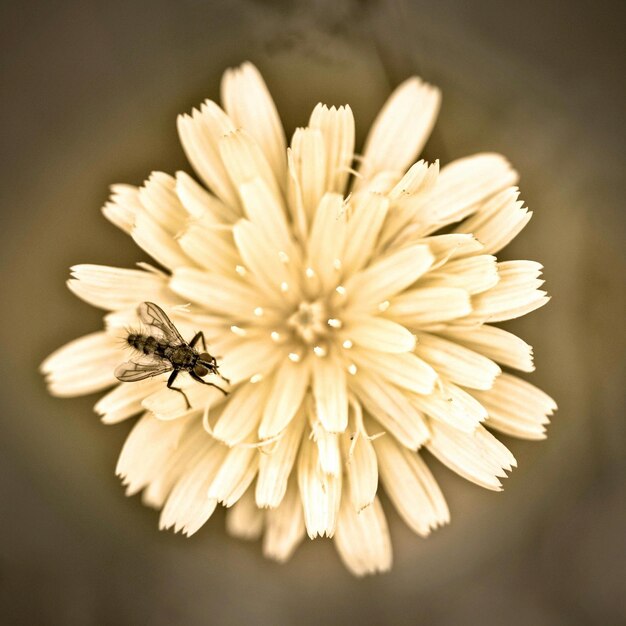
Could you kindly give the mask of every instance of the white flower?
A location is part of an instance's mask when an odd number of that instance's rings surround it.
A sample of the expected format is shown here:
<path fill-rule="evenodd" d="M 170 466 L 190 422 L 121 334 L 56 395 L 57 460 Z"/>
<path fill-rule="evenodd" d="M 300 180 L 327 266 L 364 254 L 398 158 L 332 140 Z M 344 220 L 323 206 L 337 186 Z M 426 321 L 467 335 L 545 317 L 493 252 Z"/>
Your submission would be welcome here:
<path fill-rule="evenodd" d="M 160 526 L 191 535 L 205 523 L 219 503 L 229 507 L 228 531 L 249 540 L 262 535 L 265 555 L 285 561 L 305 535 L 333 537 L 341 558 L 358 575 L 389 569 L 392 557 L 386 519 L 377 494 L 380 482 L 406 524 L 423 537 L 450 519 L 445 499 L 419 452 L 423 447 L 462 477 L 495 491 L 516 460 L 491 430 L 529 439 L 542 439 L 555 402 L 528 382 L 501 370 L 501 365 L 526 372 L 534 370 L 530 345 L 492 324 L 528 313 L 547 302 L 537 262 L 523 261 L 498 262 L 495 256 L 525 225 L 532 216 L 518 199 L 517 174 L 502 156 L 482 153 L 444 166 L 415 161 L 432 128 L 440 104 L 439 90 L 413 77 L 394 91 L 369 132 L 362 157 L 354 155 L 354 121 L 350 107 L 315 106 L 307 127 L 296 129 L 288 149 L 277 112 L 259 72 L 249 64 L 226 72 L 222 84 L 223 109 L 209 100 L 177 122 L 185 153 L 207 189 L 186 174 L 153 173 L 141 188 L 117 184 L 103 212 L 167 271 L 140 264 L 140 270 L 83 265 L 73 267 L 69 288 L 88 303 L 106 310 L 105 330 L 76 340 L 49 357 L 43 365 L 51 392 L 62 397 L 90 393 L 115 385 L 114 366 L 127 358 L 118 344 L 123 328 L 137 324 L 136 307 L 141 301 L 154 301 L 165 309 L 186 338 L 203 329 L 212 354 L 221 356 L 220 371 L 232 381 L 229 396 L 190 380 L 181 380 L 193 408 L 188 410 L 181 395 L 166 389 L 163 377 L 118 385 L 95 405 L 108 425 L 143 412 L 122 449 L 117 469 L 131 494 L 142 490 L 145 503 L 162 509 Z"/>

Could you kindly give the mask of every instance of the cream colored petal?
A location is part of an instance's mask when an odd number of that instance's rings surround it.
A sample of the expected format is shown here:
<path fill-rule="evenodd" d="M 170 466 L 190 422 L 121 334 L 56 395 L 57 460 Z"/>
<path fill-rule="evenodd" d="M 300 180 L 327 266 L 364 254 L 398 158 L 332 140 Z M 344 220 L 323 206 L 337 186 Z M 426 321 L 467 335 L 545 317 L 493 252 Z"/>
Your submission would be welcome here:
<path fill-rule="evenodd" d="M 458 259 L 465 256 L 480 253 L 484 250 L 484 246 L 472 235 L 468 234 L 452 233 L 453 234 L 435 235 L 416 239 L 412 237 L 407 238 L 414 243 L 419 243 L 428 245 L 435 258 L 433 265 L 433 269 L 438 268 L 454 259 Z"/>
<path fill-rule="evenodd" d="M 450 326 L 440 334 L 444 337 L 456 342 L 503 365 L 527 372 L 531 372 L 535 369 L 533 361 L 533 350 L 531 346 L 518 337 L 500 328 L 487 325 L 477 326 Z"/>
<path fill-rule="evenodd" d="M 360 370 L 364 369 L 371 373 L 392 384 L 418 394 L 427 394 L 432 391 L 438 376 L 434 369 L 427 363 L 414 354 L 408 353 L 393 354 L 356 348 L 351 351 L 350 355 Z"/>
<path fill-rule="evenodd" d="M 152 414 L 146 413 L 136 422 L 126 440 L 119 457 L 115 473 L 122 478 L 127 488 L 127 495 L 133 495 L 148 485 L 158 474 L 167 457 L 175 451 L 188 424 L 182 420 L 177 422 L 160 422 Z"/>
<path fill-rule="evenodd" d="M 489 198 L 515 184 L 518 178 L 517 174 L 503 156 L 496 154 L 484 153 L 456 160 L 442 168 L 434 188 L 421 202 L 420 206 L 415 208 L 414 222 L 421 225 L 420 231 L 424 236 L 446 225 L 460 220 L 477 211 Z"/>
<path fill-rule="evenodd" d="M 403 520 L 413 531 L 422 536 L 428 536 L 433 529 L 449 522 L 449 513 L 447 505 L 437 483 L 419 454 L 399 445 L 390 437 L 381 437 L 373 441 L 379 462 L 379 470 L 385 491 L 393 503 Z"/>
<path fill-rule="evenodd" d="M 119 341 L 103 332 L 95 332 L 74 340 L 54 352 L 44 360 L 40 367 L 41 372 L 45 375 L 46 382 L 50 393 L 56 396 L 65 397 L 89 394 L 106 388 L 118 382 L 113 373 L 116 366 L 123 358 L 123 353 L 119 345 Z"/>
<path fill-rule="evenodd" d="M 440 268 L 430 272 L 423 282 L 422 286 L 435 287 L 445 287 L 460 288 L 472 295 L 484 292 L 494 287 L 499 281 L 496 256 L 482 254 L 457 260 L 447 263 Z"/>
<path fill-rule="evenodd" d="M 293 161 L 293 168 L 301 196 L 303 209 L 310 222 L 313 218 L 314 212 L 327 188 L 326 179 L 326 154 L 323 135 L 321 131 L 313 128 L 297 128 L 291 140 L 291 157 Z"/>
<path fill-rule="evenodd" d="M 189 536 L 197 532 L 212 515 L 217 505 L 217 499 L 207 497 L 207 490 L 219 471 L 226 456 L 226 448 L 214 442 L 207 441 L 206 445 L 187 467 L 181 477 L 172 490 L 167 500 L 160 517 L 159 525 L 162 530 L 173 526 L 176 533 L 182 531 L 185 535 Z"/>
<path fill-rule="evenodd" d="M 173 448 L 165 451 L 161 460 L 141 495 L 141 500 L 143 504 L 155 509 L 163 509 L 175 486 L 189 466 L 206 453 L 213 443 L 207 436 L 198 420 L 190 420 L 183 429 L 180 435 L 174 442 Z"/>
<path fill-rule="evenodd" d="M 142 404 L 145 409 L 152 411 L 157 418 L 164 421 L 174 420 L 198 413 L 208 404 L 215 405 L 221 402 L 224 397 L 220 391 L 212 387 L 202 385 L 192 380 L 187 374 L 178 374 L 175 386 L 183 389 L 191 406 L 189 409 L 182 394 L 167 388 L 166 382 L 169 372 L 160 378 L 162 388 L 145 397 Z M 211 380 L 215 380 L 215 376 Z"/>
<path fill-rule="evenodd" d="M 101 417 L 102 422 L 106 424 L 116 424 L 142 411 L 143 409 L 142 402 L 144 398 L 160 389 L 163 384 L 163 380 L 152 378 L 130 384 L 121 384 L 116 387 L 97 402 L 94 409 Z"/>
<path fill-rule="evenodd" d="M 220 372 L 234 384 L 258 375 L 264 376 L 269 375 L 276 365 L 286 358 L 285 354 L 280 351 L 269 339 L 263 337 L 246 339 L 225 352 L 220 365 Z"/>
<path fill-rule="evenodd" d="M 243 185 L 259 178 L 265 183 L 277 203 L 282 206 L 283 201 L 281 192 L 275 176 L 267 159 L 259 146 L 250 134 L 240 128 L 223 136 L 219 142 L 220 153 L 228 174 L 235 189 L 239 190 Z"/>
<path fill-rule="evenodd" d="M 387 216 L 390 201 L 381 194 L 369 193 L 358 193 L 353 196 L 350 203 L 350 216 L 348 222 L 346 238 L 343 256 L 343 266 L 347 275 L 353 274 L 364 267 L 370 259 L 375 247 L 379 233 Z"/>
<path fill-rule="evenodd" d="M 364 433 L 358 431 L 350 433 L 344 433 L 341 437 L 342 447 L 348 481 L 350 501 L 351 506 L 355 512 L 359 512 L 371 505 L 375 498 L 378 486 L 378 468 L 376 454 L 372 442 Z"/>
<path fill-rule="evenodd" d="M 263 409 L 261 423 L 259 427 L 258 435 L 261 440 L 272 438 L 282 432 L 290 423 L 300 408 L 309 385 L 311 368 L 309 358 L 297 364 L 288 359 L 284 359 L 279 365 L 273 376 L 272 385 Z"/>
<path fill-rule="evenodd" d="M 263 553 L 266 557 L 281 562 L 287 561 L 305 536 L 304 514 L 296 478 L 292 475 L 285 496 L 278 508 L 267 510 L 265 523 L 266 528 L 263 540 Z"/>
<path fill-rule="evenodd" d="M 347 233 L 346 214 L 340 194 L 333 194 L 327 193 L 322 198 L 315 212 L 308 245 L 308 258 L 307 265 L 313 268 L 320 280 L 323 290 L 330 290 L 337 285 L 341 276 L 341 258 Z"/>
<path fill-rule="evenodd" d="M 421 210 L 426 200 L 435 186 L 439 172 L 439 161 L 429 165 L 423 161 L 419 161 L 410 168 L 402 179 L 387 193 L 391 201 L 391 209 L 378 243 L 379 249 L 391 249 L 402 243 L 406 233 L 421 229 L 415 217 Z"/>
<path fill-rule="evenodd" d="M 226 507 L 232 506 L 243 494 L 250 485 L 258 471 L 259 453 L 255 448 L 239 446 L 229 450 L 214 479 L 208 489 L 208 497 L 216 499 Z"/>
<path fill-rule="evenodd" d="M 155 220 L 146 212 L 140 212 L 136 217 L 133 229 L 131 235 L 136 244 L 163 266 L 169 269 L 185 266 L 195 265 L 194 261 L 187 256 L 182 250 L 173 236 L 169 233 Z"/>
<path fill-rule="evenodd" d="M 415 345 L 415 335 L 409 331 L 403 326 L 385 318 L 363 314 L 343 320 L 343 324 L 340 334 L 341 340 L 348 340 L 360 346 L 381 352 L 398 353 L 412 351 Z"/>
<path fill-rule="evenodd" d="M 282 250 L 291 257 L 295 255 L 295 250 L 284 210 L 264 181 L 258 177 L 240 186 L 239 191 L 243 204 L 245 215 L 254 225 L 262 231 L 266 239 L 278 250 Z"/>
<path fill-rule="evenodd" d="M 212 436 L 230 447 L 235 446 L 243 441 L 256 430 L 260 421 L 264 404 L 267 398 L 268 388 L 267 380 L 255 384 L 251 383 L 245 383 L 238 388 L 228 398 L 218 420 L 212 427 Z"/>
<path fill-rule="evenodd" d="M 296 456 L 299 449 L 305 422 L 303 409 L 301 408 L 297 415 L 288 424 L 282 437 L 274 444 L 270 444 L 267 450 L 261 449 L 259 468 L 259 472 L 256 485 L 256 502 L 258 507 L 265 508 L 275 508 L 280 505 L 286 493 L 289 477 L 291 475 Z"/>
<path fill-rule="evenodd" d="M 308 236 L 308 218 L 304 204 L 302 188 L 300 181 L 299 167 L 296 163 L 296 159 L 290 147 L 287 151 L 288 169 L 287 196 L 287 207 L 291 217 L 294 234 L 302 245 L 306 244 Z"/>
<path fill-rule="evenodd" d="M 243 219 L 236 223 L 233 229 L 233 237 L 244 265 L 253 275 L 252 281 L 263 295 L 266 301 L 277 307 L 281 307 L 286 300 L 295 304 L 301 299 L 300 283 L 294 275 L 295 268 L 291 268 L 285 263 L 281 261 L 280 249 L 274 248 L 271 242 L 260 228 L 247 220 Z"/>
<path fill-rule="evenodd" d="M 318 450 L 318 461 L 320 470 L 325 474 L 336 476 L 340 474 L 342 470 L 341 455 L 339 444 L 339 435 L 335 433 L 330 433 L 324 429 L 320 422 L 311 422 L 311 434 L 312 440 L 316 443 Z M 312 419 L 316 418 L 313 411 Z"/>
<path fill-rule="evenodd" d="M 245 540 L 254 540 L 259 539 L 263 531 L 264 521 L 265 516 L 264 512 L 257 508 L 254 498 L 254 491 L 251 487 L 245 493 L 227 512 L 226 517 L 226 529 L 229 534 L 237 538 Z"/>
<path fill-rule="evenodd" d="M 317 446 L 306 434 L 302 442 L 298 460 L 298 484 L 304 512 L 304 519 L 308 535 L 312 539 L 318 536 L 332 537 L 335 531 L 341 496 L 341 474 L 337 475 L 326 474 L 319 468 L 319 459 Z"/>
<path fill-rule="evenodd" d="M 453 427 L 433 421 L 431 425 L 432 431 L 432 438 L 426 445 L 429 450 L 438 460 L 463 477 L 485 488 L 497 491 L 501 490 L 500 478 L 506 477 L 505 470 L 509 471 L 517 465 L 515 459 L 507 448 L 485 429 L 481 425 L 471 432 L 462 432 Z"/>
<path fill-rule="evenodd" d="M 439 382 L 430 395 L 414 395 L 410 397 L 414 406 L 436 420 L 465 432 L 471 432 L 487 417 L 487 413 L 483 406 L 464 390 L 451 383 Z"/>
<path fill-rule="evenodd" d="M 111 196 L 102 209 L 103 215 L 111 222 L 123 231 L 130 235 L 137 213 L 142 209 L 142 205 L 139 199 L 139 190 L 136 186 L 121 184 L 111 185 Z"/>
<path fill-rule="evenodd" d="M 415 451 L 431 436 L 423 415 L 410 401 L 408 395 L 398 388 L 385 382 L 378 376 L 366 374 L 362 369 L 356 376 L 350 379 L 350 386 L 366 410 L 375 418 L 379 425 L 378 431 L 383 431 L 394 437 L 404 446 Z M 377 430 L 372 430 L 371 435 L 377 434 Z"/>
<path fill-rule="evenodd" d="M 162 172 L 153 172 L 145 183 L 139 190 L 139 199 L 145 210 L 168 234 L 175 236 L 184 227 L 188 218 L 188 213 L 181 203 L 176 191 L 176 182 L 174 178 Z"/>
<path fill-rule="evenodd" d="M 539 279 L 542 267 L 539 263 L 531 261 L 506 261 L 498 264 L 499 282 L 494 288 L 472 298 L 473 312 L 464 319 L 462 323 L 474 323 L 478 321 L 491 323 L 516 318 L 544 305 L 548 300 L 545 291 L 538 289 L 544 281 Z"/>
<path fill-rule="evenodd" d="M 497 364 L 486 357 L 446 339 L 425 333 L 419 333 L 415 353 L 434 368 L 438 372 L 446 378 L 459 385 L 476 389 L 490 389 L 493 385 L 496 378 L 501 372 Z"/>
<path fill-rule="evenodd" d="M 344 564 L 355 576 L 362 576 L 387 571 L 391 568 L 392 560 L 392 548 L 386 519 L 381 504 L 377 498 L 372 505 L 360 512 L 355 511 L 348 499 L 344 495 L 339 515 L 334 543 Z"/>
<path fill-rule="evenodd" d="M 235 207 L 226 204 L 213 195 L 182 170 L 176 173 L 176 192 L 182 204 L 191 218 L 212 224 L 228 224 L 233 222 L 241 216 L 240 211 Z"/>
<path fill-rule="evenodd" d="M 374 262 L 363 270 L 349 278 L 345 283 L 345 287 L 349 300 L 349 305 L 356 308 L 375 307 L 389 298 L 407 288 L 426 272 L 433 262 L 433 257 L 427 246 L 417 245 L 402 249 Z"/>
<path fill-rule="evenodd" d="M 186 155 L 195 170 L 208 187 L 227 205 L 233 207 L 238 207 L 238 199 L 221 157 L 219 146 L 220 140 L 225 134 L 234 131 L 235 127 L 226 114 L 213 102 L 208 100 L 200 106 L 200 110 L 194 109 L 191 116 L 186 114 L 178 116 L 177 123 L 179 136 Z"/>
<path fill-rule="evenodd" d="M 433 324 L 466 316 L 472 311 L 469 294 L 464 289 L 452 288 L 432 287 L 434 288 L 418 288 L 404 293 L 394 298 L 385 314 L 399 323 L 412 328 L 421 328 Z"/>
<path fill-rule="evenodd" d="M 354 155 L 355 125 L 352 110 L 348 105 L 337 107 L 333 106 L 329 108 L 325 105 L 320 103 L 314 108 L 309 121 L 309 127 L 321 131 L 324 140 L 326 159 L 326 191 L 344 193 Z"/>
<path fill-rule="evenodd" d="M 383 170 L 405 171 L 423 147 L 430 134 L 439 110 L 440 102 L 440 91 L 416 77 L 412 77 L 405 81 L 395 89 L 376 118 L 366 140 L 359 173 L 366 180 Z M 355 191 L 361 184 L 358 178 L 355 185 Z"/>
<path fill-rule="evenodd" d="M 508 374 L 502 374 L 496 381 L 492 389 L 488 391 L 472 393 L 486 409 L 488 413 L 486 425 L 513 436 L 528 439 L 545 439 L 545 427 L 549 422 L 549 416 L 553 414 L 557 407 L 556 403 L 547 394 L 528 382 Z"/>
<path fill-rule="evenodd" d="M 191 268 L 178 268 L 173 274 L 170 283 L 170 288 L 184 298 L 203 306 L 207 312 L 223 315 L 229 319 L 257 321 L 257 317 L 254 313 L 255 307 L 266 307 L 269 303 L 259 295 L 257 291 L 245 284 L 240 280 Z"/>
<path fill-rule="evenodd" d="M 247 62 L 236 68 L 227 70 L 223 75 L 221 87 L 221 98 L 226 111 L 236 126 L 245 128 L 249 132 L 266 156 L 276 179 L 282 187 L 286 181 L 286 141 L 284 131 L 277 111 L 271 96 L 261 75 L 255 66 Z"/>
<path fill-rule="evenodd" d="M 316 416 L 327 431 L 334 433 L 341 433 L 346 429 L 348 418 L 348 405 L 346 375 L 344 368 L 331 355 L 320 358 L 311 358 L 313 391 L 315 402 Z"/>
<path fill-rule="evenodd" d="M 198 222 L 192 222 L 178 238 L 178 244 L 188 257 L 192 259 L 196 264 L 210 272 L 216 272 L 228 275 L 234 275 L 236 266 L 240 264 L 240 258 L 233 241 L 232 232 L 218 225 L 211 226 Z"/>
<path fill-rule="evenodd" d="M 107 310 L 115 310 L 136 307 L 141 301 L 154 301 L 165 304 L 180 304 L 181 300 L 169 290 L 167 277 L 156 273 L 137 269 L 130 269 L 86 264 L 71 266 L 71 279 L 67 281 L 68 288 L 78 297 L 92 305 Z"/>
<path fill-rule="evenodd" d="M 477 212 L 456 228 L 456 232 L 471 233 L 485 246 L 484 253 L 496 253 L 506 246 L 524 227 L 528 222 L 533 214 L 524 207 L 522 201 L 518 201 L 519 191 L 515 188 L 510 188 L 498 194 L 480 207 Z"/>

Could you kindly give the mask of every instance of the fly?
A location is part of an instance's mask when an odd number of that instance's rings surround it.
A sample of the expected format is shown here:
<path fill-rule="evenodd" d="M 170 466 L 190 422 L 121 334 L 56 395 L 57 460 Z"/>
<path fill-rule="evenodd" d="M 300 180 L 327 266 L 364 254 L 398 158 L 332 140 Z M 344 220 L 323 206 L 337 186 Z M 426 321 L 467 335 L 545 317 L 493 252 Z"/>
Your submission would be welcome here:
<path fill-rule="evenodd" d="M 143 302 L 138 307 L 137 312 L 140 320 L 150 329 L 150 334 L 130 331 L 125 340 L 128 345 L 141 354 L 139 357 L 119 365 L 114 372 L 116 378 L 122 382 L 134 382 L 172 371 L 167 382 L 167 387 L 182 394 L 188 409 L 192 408 L 186 394 L 181 388 L 172 386 L 180 372 L 188 372 L 196 382 L 214 387 L 226 395 L 226 391 L 214 383 L 202 379 L 209 374 L 216 374 L 226 382 L 231 382 L 219 372 L 216 358 L 207 352 L 203 331 L 197 332 L 190 342 L 186 342 L 163 310 L 157 305 L 151 302 Z M 200 340 L 204 352 L 200 353 L 195 347 Z"/>

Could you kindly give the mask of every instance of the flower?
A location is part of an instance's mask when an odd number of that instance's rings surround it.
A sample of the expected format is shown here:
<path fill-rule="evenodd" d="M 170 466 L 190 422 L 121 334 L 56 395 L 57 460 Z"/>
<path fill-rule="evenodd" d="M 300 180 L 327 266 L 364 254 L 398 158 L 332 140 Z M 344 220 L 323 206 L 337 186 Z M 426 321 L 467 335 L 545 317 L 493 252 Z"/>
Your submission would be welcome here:
<path fill-rule="evenodd" d="M 152 300 L 164 308 L 187 339 L 200 328 L 231 384 L 229 397 L 189 379 L 180 381 L 193 407 L 166 388 L 163 376 L 116 386 L 94 406 L 107 425 L 143 412 L 122 449 L 117 468 L 131 495 L 142 490 L 144 503 L 162 509 L 159 526 L 192 535 L 208 520 L 219 502 L 229 508 L 226 527 L 233 535 L 251 539 L 263 535 L 263 553 L 280 561 L 288 558 L 306 534 L 331 537 L 347 567 L 357 575 L 388 570 L 393 556 L 385 515 L 378 496 L 379 481 L 403 520 L 422 537 L 449 520 L 447 503 L 420 452 L 424 448 L 462 477 L 493 491 L 517 462 L 492 431 L 529 439 L 541 439 L 555 404 L 544 392 L 500 367 L 533 371 L 532 348 L 516 336 L 492 324 L 524 315 L 546 303 L 538 263 L 523 260 L 498 262 L 495 256 L 532 217 L 518 197 L 516 171 L 498 154 L 480 154 L 440 166 L 415 160 L 434 125 L 440 102 L 440 91 L 415 77 L 405 81 L 393 93 L 373 124 L 361 156 L 354 155 L 354 119 L 350 107 L 315 106 L 306 127 L 296 129 L 288 149 L 277 111 L 259 71 L 248 63 L 225 73 L 222 84 L 223 109 L 209 99 L 177 122 L 184 151 L 205 187 L 186 174 L 153 173 L 141 188 L 115 184 L 103 215 L 124 231 L 166 271 L 140 262 L 138 270 L 77 264 L 67 285 L 80 298 L 107 311 L 104 330 L 73 341 L 49 357 L 42 366 L 53 395 L 70 396 L 94 392 L 117 384 L 112 371 L 125 358 L 118 342 L 124 328 L 137 326 L 137 304 Z"/>

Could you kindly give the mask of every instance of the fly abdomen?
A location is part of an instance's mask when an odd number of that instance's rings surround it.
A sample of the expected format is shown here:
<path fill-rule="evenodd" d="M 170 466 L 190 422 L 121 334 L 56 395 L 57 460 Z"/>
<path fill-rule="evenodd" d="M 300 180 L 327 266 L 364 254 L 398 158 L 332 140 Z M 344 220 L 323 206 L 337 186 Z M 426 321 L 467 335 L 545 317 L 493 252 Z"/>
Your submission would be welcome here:
<path fill-rule="evenodd" d="M 154 354 L 159 346 L 159 343 L 155 337 L 140 334 L 130 333 L 127 337 L 127 343 L 134 349 L 147 355 Z"/>

